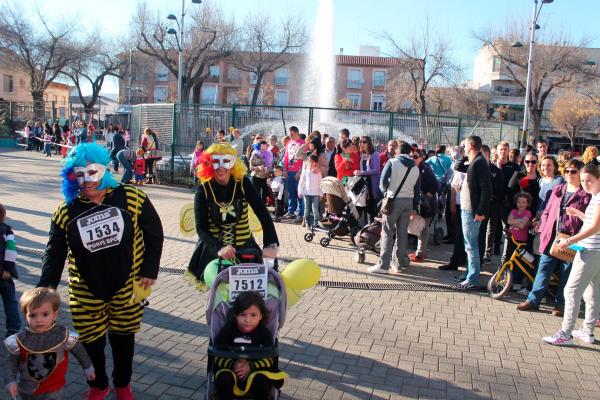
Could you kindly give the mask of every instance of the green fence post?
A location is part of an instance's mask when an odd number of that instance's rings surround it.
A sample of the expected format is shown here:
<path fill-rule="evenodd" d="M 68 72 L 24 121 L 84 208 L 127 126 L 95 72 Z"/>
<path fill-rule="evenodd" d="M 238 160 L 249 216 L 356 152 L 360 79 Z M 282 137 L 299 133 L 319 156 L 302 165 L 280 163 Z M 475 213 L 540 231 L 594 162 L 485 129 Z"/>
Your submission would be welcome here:
<path fill-rule="evenodd" d="M 390 113 L 389 114 L 389 119 L 388 136 L 388 140 L 392 140 L 393 138 L 394 119 L 394 113 L 392 112 Z"/>
<path fill-rule="evenodd" d="M 235 128 L 237 128 L 236 121 L 236 104 L 233 104 L 232 107 L 232 113 L 231 126 Z"/>
<path fill-rule="evenodd" d="M 170 181 L 171 185 L 174 181 L 174 170 L 175 148 L 176 140 L 177 134 L 176 136 L 177 122 L 177 116 L 176 118 L 177 113 L 176 110 L 177 104 L 173 104 L 173 112 L 172 119 L 173 117 L 172 130 L 172 135 L 171 156 L 171 160 Z M 180 109 L 181 108 L 181 104 L 179 104 Z"/>
<path fill-rule="evenodd" d="M 307 134 L 309 134 L 312 132 L 313 128 L 313 114 L 314 110 L 311 106 L 311 108 L 309 108 L 309 112 L 308 125 Z"/>
<path fill-rule="evenodd" d="M 457 138 L 456 145 L 459 146 L 460 146 L 461 138 L 462 120 L 463 119 L 459 117 L 458 119 L 457 130 Z"/>
<path fill-rule="evenodd" d="M 499 140 L 500 143 L 503 139 L 503 124 L 501 121 L 500 125 L 500 129 Z"/>

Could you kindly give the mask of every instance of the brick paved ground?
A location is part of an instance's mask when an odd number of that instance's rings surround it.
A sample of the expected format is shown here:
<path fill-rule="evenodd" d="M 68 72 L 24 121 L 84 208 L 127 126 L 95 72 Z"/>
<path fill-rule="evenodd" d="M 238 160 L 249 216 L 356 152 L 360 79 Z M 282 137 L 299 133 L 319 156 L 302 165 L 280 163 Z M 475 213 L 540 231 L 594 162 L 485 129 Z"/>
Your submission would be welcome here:
<path fill-rule="evenodd" d="M 600 399 L 600 355 L 598 345 L 582 345 L 572 348 L 555 348 L 541 343 L 540 336 L 556 331 L 561 320 L 551 316 L 547 307 L 538 313 L 520 313 L 515 310 L 516 296 L 505 302 L 493 301 L 483 293 L 384 291 L 337 289 L 318 287 L 306 293 L 300 303 L 289 310 L 286 325 L 281 332 L 281 365 L 292 377 L 283 390 L 284 398 L 346 399 L 361 398 L 386 399 L 408 398 L 493 399 Z M 184 282 L 180 274 L 161 273 L 145 315 L 143 329 L 137 339 L 133 386 L 138 399 L 183 399 L 202 398 L 205 380 L 207 333 L 204 312 L 207 294 L 198 292 Z M 0 150 L 0 202 L 8 206 L 10 223 L 18 234 L 18 246 L 42 249 L 46 240 L 50 216 L 60 200 L 57 159 L 46 159 L 38 153 Z M 349 282 L 374 282 L 451 283 L 454 272 L 438 272 L 434 259 L 423 266 L 411 266 L 397 276 L 371 276 L 364 273 L 365 266 L 353 262 L 353 252 L 347 241 L 336 241 L 328 249 L 302 240 L 304 232 L 299 226 L 278 224 L 282 260 L 311 256 L 323 266 L 322 279 Z M 177 222 L 180 207 L 192 201 L 191 190 L 153 186 L 145 188 L 162 217 L 166 238 L 162 266 L 183 269 L 193 251 L 194 242 L 180 235 Z M 35 284 L 41 269 L 39 257 L 21 253 L 18 261 L 22 278 L 17 285 L 19 293 Z M 77 399 L 86 390 L 80 370 L 75 361 L 70 371 L 65 399 Z M 447 260 L 450 247 L 432 247 L 431 257 L 440 262 Z M 63 307 L 61 321 L 69 323 L 68 308 Z M 64 280 L 59 292 L 66 298 Z M 375 256 L 369 255 L 366 262 L 375 262 Z M 0 326 L 5 326 L 2 314 Z"/>

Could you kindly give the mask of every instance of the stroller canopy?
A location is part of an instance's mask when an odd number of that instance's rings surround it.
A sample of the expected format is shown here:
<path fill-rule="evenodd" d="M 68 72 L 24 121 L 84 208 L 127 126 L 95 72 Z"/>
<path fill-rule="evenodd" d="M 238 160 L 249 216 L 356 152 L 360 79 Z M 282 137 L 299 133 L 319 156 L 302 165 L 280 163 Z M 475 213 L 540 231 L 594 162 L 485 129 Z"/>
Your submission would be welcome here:
<path fill-rule="evenodd" d="M 346 191 L 345 187 L 341 181 L 334 177 L 326 177 L 321 180 L 320 187 L 323 194 L 331 194 L 335 196 L 340 197 L 347 205 L 351 200 Z"/>

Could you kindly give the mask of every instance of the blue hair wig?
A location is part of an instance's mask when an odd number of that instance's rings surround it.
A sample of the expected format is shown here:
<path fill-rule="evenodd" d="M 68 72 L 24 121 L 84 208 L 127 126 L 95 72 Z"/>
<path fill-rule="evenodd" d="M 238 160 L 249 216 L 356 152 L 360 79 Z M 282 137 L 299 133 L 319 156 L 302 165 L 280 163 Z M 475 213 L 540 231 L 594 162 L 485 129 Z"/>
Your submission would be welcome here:
<path fill-rule="evenodd" d="M 70 151 L 65 161 L 63 170 L 60 173 L 63 178 L 62 189 L 63 194 L 67 203 L 71 203 L 77 196 L 81 189 L 77 181 L 74 171 L 74 167 L 85 167 L 89 164 L 94 163 L 100 164 L 106 166 L 106 171 L 97 188 L 99 191 L 110 187 L 114 188 L 118 186 L 118 183 L 110 173 L 108 166 L 111 161 L 108 150 L 104 147 L 95 143 L 84 143 L 77 146 Z"/>

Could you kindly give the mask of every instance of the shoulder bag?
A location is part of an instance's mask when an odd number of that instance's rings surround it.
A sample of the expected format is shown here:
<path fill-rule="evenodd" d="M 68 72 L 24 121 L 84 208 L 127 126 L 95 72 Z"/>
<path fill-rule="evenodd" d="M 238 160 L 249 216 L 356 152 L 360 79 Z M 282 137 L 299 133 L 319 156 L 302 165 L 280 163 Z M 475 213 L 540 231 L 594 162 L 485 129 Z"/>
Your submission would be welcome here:
<path fill-rule="evenodd" d="M 412 166 L 407 169 L 407 170 L 400 184 L 393 197 L 385 197 L 382 202 L 381 212 L 385 215 L 391 215 L 391 214 L 393 210 L 393 204 L 394 200 L 403 186 L 412 168 Z"/>
<path fill-rule="evenodd" d="M 549 254 L 553 257 L 557 259 L 565 262 L 572 263 L 576 255 L 576 251 L 568 248 L 563 250 L 558 248 L 557 243 L 558 239 L 564 239 L 568 238 L 572 236 L 565 233 L 560 233 L 558 227 L 559 229 L 560 213 L 561 208 L 559 204 L 558 210 L 558 214 L 556 224 L 556 234 L 555 239 L 551 246 Z M 561 202 L 562 204 L 562 197 Z"/>

